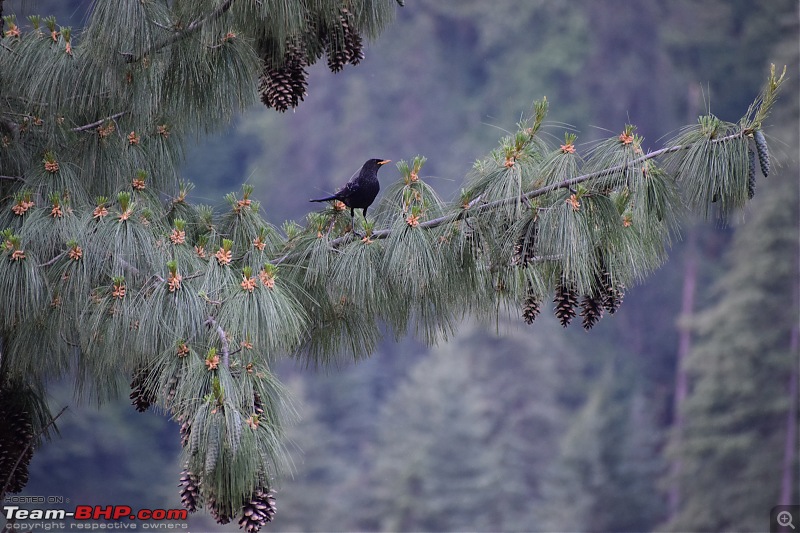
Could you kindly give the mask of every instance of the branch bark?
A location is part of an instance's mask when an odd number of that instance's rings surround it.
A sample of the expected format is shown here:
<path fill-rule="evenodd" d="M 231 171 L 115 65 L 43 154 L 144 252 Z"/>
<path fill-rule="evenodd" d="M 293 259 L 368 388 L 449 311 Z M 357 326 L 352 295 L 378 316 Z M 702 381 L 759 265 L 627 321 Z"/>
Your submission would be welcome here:
<path fill-rule="evenodd" d="M 104 123 L 109 120 L 115 120 L 120 117 L 128 113 L 128 111 L 124 111 L 119 113 L 114 114 L 94 122 L 78 127 L 70 129 L 74 132 L 79 132 L 88 130 L 100 126 Z"/>

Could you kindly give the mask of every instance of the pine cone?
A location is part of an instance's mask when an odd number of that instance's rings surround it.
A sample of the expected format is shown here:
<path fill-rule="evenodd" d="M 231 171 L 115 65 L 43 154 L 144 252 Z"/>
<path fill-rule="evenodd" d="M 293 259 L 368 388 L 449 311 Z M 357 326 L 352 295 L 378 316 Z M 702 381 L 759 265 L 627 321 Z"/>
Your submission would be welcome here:
<path fill-rule="evenodd" d="M 529 284 L 522 310 L 522 316 L 526 324 L 531 325 L 540 312 L 540 301 L 539 296 L 535 293 Z"/>
<path fill-rule="evenodd" d="M 601 274 L 601 281 L 600 285 L 602 290 L 601 298 L 603 307 L 611 314 L 613 314 L 618 310 L 622 303 L 624 295 L 624 286 L 622 285 L 614 286 L 610 275 L 604 268 Z"/>
<path fill-rule="evenodd" d="M 336 38 L 329 38 L 326 47 L 328 68 L 333 72 L 340 72 L 348 62 L 353 65 L 359 64 L 364 59 L 363 48 L 363 40 L 353 26 L 353 22 L 351 13 L 346 8 L 340 9 L 339 20 L 340 24 L 337 33 Z"/>
<path fill-rule="evenodd" d="M 581 305 L 582 309 L 580 315 L 582 318 L 582 325 L 585 330 L 589 330 L 602 318 L 603 312 L 603 304 L 602 299 L 591 295 L 585 295 L 582 300 Z"/>
<path fill-rule="evenodd" d="M 180 436 L 181 446 L 186 447 L 189 441 L 190 436 L 191 432 L 191 424 L 188 422 L 182 422 L 180 429 Z"/>
<path fill-rule="evenodd" d="M 129 397 L 132 401 L 132 403 L 138 412 L 145 412 L 155 400 L 155 396 L 153 392 L 146 389 L 145 385 L 148 375 L 147 370 L 143 367 L 136 371 L 130 385 L 132 391 Z"/>
<path fill-rule="evenodd" d="M 755 174 L 755 160 L 756 156 L 752 149 L 748 149 L 748 199 L 752 199 L 755 194 L 756 181 Z"/>
<path fill-rule="evenodd" d="M 0 488 L 8 481 L 8 493 L 19 493 L 28 483 L 28 466 L 33 456 L 33 441 L 35 437 L 33 430 L 33 417 L 20 400 L 23 393 L 18 387 L 6 387 L 0 389 L 0 445 Z"/>
<path fill-rule="evenodd" d="M 556 288 L 554 300 L 556 306 L 554 309 L 555 315 L 560 321 L 563 327 L 567 327 L 571 321 L 576 315 L 575 307 L 578 302 L 578 295 L 573 286 L 563 280 Z"/>
<path fill-rule="evenodd" d="M 177 393 L 179 382 L 178 374 L 174 374 L 170 379 L 167 385 L 166 404 L 164 404 L 168 407 L 171 405 Z"/>
<path fill-rule="evenodd" d="M 307 93 L 307 73 L 305 69 L 308 65 L 307 54 L 298 40 L 288 44 L 282 66 L 275 66 L 268 58 L 264 60 L 264 70 L 259 81 L 259 91 L 262 103 L 283 113 L 290 108 L 295 108 L 305 97 Z"/>
<path fill-rule="evenodd" d="M 347 58 L 346 54 L 344 50 L 336 49 L 329 45 L 327 51 L 327 63 L 328 67 L 331 71 L 335 73 L 341 71 L 344 67 L 347 62 Z"/>
<path fill-rule="evenodd" d="M 762 173 L 764 177 L 768 176 L 770 169 L 770 161 L 767 143 L 764 135 L 761 130 L 755 130 L 753 134 Z"/>
<path fill-rule="evenodd" d="M 208 510 L 217 523 L 222 524 L 226 524 L 230 522 L 233 515 L 232 509 L 228 508 L 223 509 L 219 506 L 215 496 L 213 494 L 208 496 Z"/>
<path fill-rule="evenodd" d="M 33 431 L 32 418 L 30 412 L 21 409 L 17 402 L 11 403 L 8 390 L 4 394 L 0 393 L 0 418 L 3 422 L 0 432 L 0 487 L 6 484 L 6 480 L 10 480 L 8 486 L 8 493 L 18 493 L 24 488 L 29 479 L 28 468 L 33 455 L 33 441 L 35 436 Z"/>
<path fill-rule="evenodd" d="M 186 466 L 181 474 L 179 487 L 181 488 L 180 494 L 183 507 L 193 514 L 200 506 L 200 482 Z"/>
<path fill-rule="evenodd" d="M 518 239 L 515 245 L 511 263 L 516 266 L 526 267 L 533 259 L 535 255 L 535 242 L 538 235 L 538 226 L 534 221 L 530 221 Z"/>
<path fill-rule="evenodd" d="M 239 527 L 244 529 L 247 533 L 257 533 L 263 525 L 272 520 L 276 512 L 274 493 L 271 490 L 265 491 L 261 489 L 257 489 L 249 500 L 242 506 L 242 516 L 239 522 Z"/>
<path fill-rule="evenodd" d="M 361 37 L 349 24 L 346 28 L 344 35 L 344 49 L 348 58 L 349 63 L 354 66 L 359 64 L 365 57 L 363 50 L 363 41 Z"/>
<path fill-rule="evenodd" d="M 254 399 L 253 403 L 254 409 L 254 413 L 257 415 L 261 415 L 264 411 L 262 400 L 258 392 L 254 392 Z"/>

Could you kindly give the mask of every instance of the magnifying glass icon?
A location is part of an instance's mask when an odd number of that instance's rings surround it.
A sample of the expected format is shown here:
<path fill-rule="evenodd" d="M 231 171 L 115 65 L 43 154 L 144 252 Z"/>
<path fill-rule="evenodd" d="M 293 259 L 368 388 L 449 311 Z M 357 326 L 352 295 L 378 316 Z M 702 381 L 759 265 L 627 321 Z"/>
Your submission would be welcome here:
<path fill-rule="evenodd" d="M 796 529 L 792 522 L 793 518 L 791 513 L 788 511 L 781 511 L 777 516 L 777 521 L 780 526 L 785 527 L 790 527 L 794 530 Z"/>

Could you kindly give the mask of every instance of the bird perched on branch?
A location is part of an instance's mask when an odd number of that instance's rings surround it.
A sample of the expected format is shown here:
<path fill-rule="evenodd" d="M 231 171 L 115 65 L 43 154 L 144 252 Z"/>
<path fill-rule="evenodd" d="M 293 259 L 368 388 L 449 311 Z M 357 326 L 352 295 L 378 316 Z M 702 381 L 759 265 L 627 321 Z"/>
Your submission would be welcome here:
<path fill-rule="evenodd" d="M 380 189 L 377 173 L 381 166 L 391 161 L 389 160 L 371 159 L 366 161 L 358 172 L 347 182 L 343 188 L 336 193 L 330 196 L 322 198 L 309 200 L 312 202 L 321 202 L 339 200 L 350 209 L 351 215 L 351 219 L 354 219 L 354 208 L 362 209 L 365 220 L 368 208 L 374 201 Z"/>

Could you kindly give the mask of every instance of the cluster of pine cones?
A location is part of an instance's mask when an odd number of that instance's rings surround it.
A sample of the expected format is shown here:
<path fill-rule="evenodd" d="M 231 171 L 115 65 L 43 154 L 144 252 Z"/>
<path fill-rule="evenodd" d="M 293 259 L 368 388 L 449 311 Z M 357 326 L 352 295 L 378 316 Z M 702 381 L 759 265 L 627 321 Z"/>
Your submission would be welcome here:
<path fill-rule="evenodd" d="M 581 298 L 573 285 L 563 279 L 555 289 L 554 304 L 554 313 L 564 327 L 568 326 L 577 313 L 576 309 L 580 304 L 583 329 L 589 331 L 602 317 L 605 311 L 614 314 L 622 303 L 624 293 L 621 287 L 615 286 L 611 283 L 609 274 L 604 272 L 599 281 L 600 289 L 598 294 L 586 294 Z M 527 324 L 531 324 L 540 313 L 542 301 L 530 285 L 522 307 L 522 316 Z"/>
<path fill-rule="evenodd" d="M 339 72 L 347 64 L 357 65 L 364 58 L 362 38 L 355 27 L 352 15 L 345 7 L 339 10 L 339 23 L 334 27 L 328 27 L 316 21 L 309 21 L 309 30 L 305 36 L 292 38 L 286 45 L 284 56 L 278 62 L 271 56 L 268 45 L 260 46 L 264 68 L 259 81 L 259 92 L 262 102 L 268 107 L 284 112 L 290 108 L 294 108 L 305 98 L 307 91 L 307 67 L 314 63 L 325 53 L 327 57 L 327 65 L 332 72 Z"/>
<path fill-rule="evenodd" d="M 758 129 L 753 132 L 753 137 L 757 152 L 762 175 L 766 178 L 770 171 L 770 160 L 767 142 L 762 130 Z M 754 197 L 756 184 L 755 169 L 756 153 L 750 148 L 748 148 L 748 156 L 749 160 L 748 169 L 748 198 L 751 199 Z"/>
<path fill-rule="evenodd" d="M 201 479 L 189 470 L 188 465 L 182 472 L 179 479 L 180 494 L 183 507 L 192 513 L 205 506 L 214 519 L 221 524 L 228 524 L 238 509 L 220 506 L 213 494 L 206 494 L 205 501 L 201 492 Z M 257 533 L 264 524 L 273 520 L 276 510 L 274 494 L 269 488 L 260 487 L 255 490 L 249 499 L 242 503 L 239 524 L 247 533 Z M 144 412 L 156 401 L 154 393 L 147 388 L 148 374 L 146 367 L 140 367 L 134 373 L 131 383 L 131 403 L 137 411 Z M 191 433 L 191 424 L 187 421 L 183 421 L 180 428 L 180 440 L 183 447 L 188 446 Z M 258 393 L 254 391 L 253 404 L 254 413 L 258 415 L 264 413 L 263 401 Z M 168 387 L 168 402 L 174 395 L 174 387 L 177 387 L 177 378 L 173 378 Z M 0 406 L 0 414 L 2 414 L 2 406 Z"/>
<path fill-rule="evenodd" d="M 239 520 L 239 527 L 244 529 L 248 533 L 257 533 L 265 523 L 271 522 L 275 515 L 275 493 L 267 487 L 257 487 L 246 501 L 242 502 L 241 511 L 242 516 Z M 204 506 L 201 491 L 202 480 L 191 471 L 187 464 L 181 473 L 179 485 L 181 496 L 181 503 L 186 510 L 193 513 Z M 236 514 L 237 510 L 229 507 L 220 505 L 213 494 L 206 494 L 205 505 L 209 512 L 219 524 L 228 524 Z M 188 446 L 192 428 L 190 422 L 182 422 L 180 430 L 181 446 Z M 260 394 L 253 392 L 253 408 L 255 413 L 259 415 L 265 411 Z"/>
<path fill-rule="evenodd" d="M 213 494 L 205 494 L 205 505 L 201 493 L 202 479 L 193 473 L 187 465 L 182 472 L 179 481 L 181 501 L 183 507 L 192 513 L 204 506 L 216 521 L 221 524 L 228 524 L 238 511 L 230 507 L 220 505 Z M 268 522 L 272 521 L 276 512 L 274 492 L 266 486 L 256 487 L 252 494 L 241 506 L 241 517 L 239 521 L 239 527 L 244 529 L 248 533 L 256 533 Z M 184 421 L 180 428 L 181 446 L 187 446 L 191 435 L 191 423 Z M 254 391 L 254 412 L 260 415 L 264 410 L 262 400 L 258 393 Z"/>
<path fill-rule="evenodd" d="M 18 391 L 8 386 L 0 388 L 0 452 L 0 495 L 20 492 L 28 482 L 28 469 L 33 453 L 33 443 L 35 436 L 33 428 L 31 412 L 18 400 L 19 396 Z"/>
<path fill-rule="evenodd" d="M 554 313 L 564 327 L 568 326 L 577 314 L 576 308 L 580 305 L 583 328 L 588 331 L 601 319 L 605 311 L 614 314 L 621 305 L 624 294 L 624 287 L 614 283 L 608 271 L 603 267 L 600 271 L 595 284 L 597 288 L 596 293 L 579 295 L 573 284 L 563 278 L 555 289 L 554 304 Z M 538 233 L 538 229 L 534 221 L 525 229 L 524 234 L 517 240 L 511 262 L 515 266 L 524 268 L 534 260 L 534 243 Z M 527 324 L 531 324 L 539 314 L 541 310 L 541 298 L 529 282 L 522 308 L 522 318 Z"/>
<path fill-rule="evenodd" d="M 268 522 L 273 520 L 276 510 L 274 494 L 270 489 L 257 488 L 250 497 L 242 505 L 241 512 L 242 516 L 239 520 L 239 527 L 244 529 L 248 533 L 256 533 Z M 181 500 L 183 507 L 190 512 L 194 512 L 201 507 L 200 480 L 186 467 L 182 472 L 180 478 Z M 237 511 L 233 509 L 223 509 L 217 503 L 214 497 L 211 495 L 206 498 L 206 507 L 217 522 L 221 524 L 228 524 Z"/>

